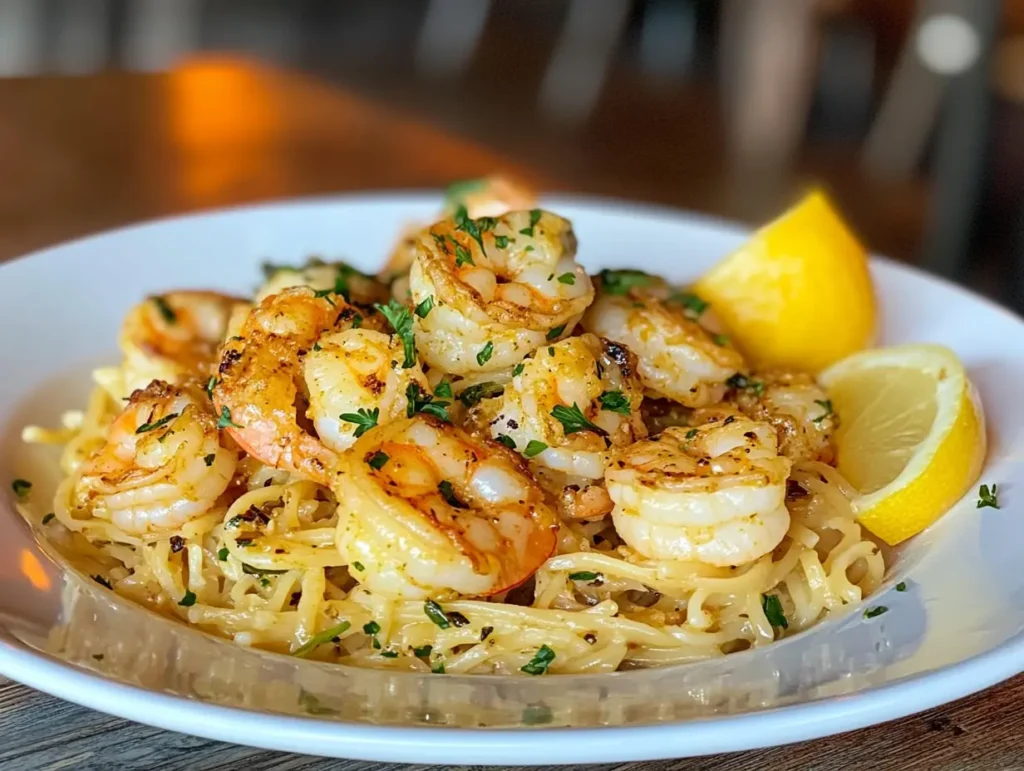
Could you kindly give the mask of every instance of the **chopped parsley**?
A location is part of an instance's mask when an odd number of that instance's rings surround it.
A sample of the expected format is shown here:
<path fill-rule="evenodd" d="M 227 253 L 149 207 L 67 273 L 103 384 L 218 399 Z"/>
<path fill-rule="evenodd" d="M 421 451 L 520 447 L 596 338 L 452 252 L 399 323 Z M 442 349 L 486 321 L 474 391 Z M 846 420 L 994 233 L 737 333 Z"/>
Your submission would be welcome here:
<path fill-rule="evenodd" d="M 447 480 L 442 480 L 437 487 L 438 491 L 444 500 L 453 508 L 464 509 L 469 508 L 466 504 L 459 500 L 455 492 L 453 484 Z"/>
<path fill-rule="evenodd" d="M 221 547 L 217 553 L 217 557 L 219 561 L 227 561 L 229 554 L 229 549 L 226 547 Z"/>
<path fill-rule="evenodd" d="M 535 440 L 530 440 L 527 445 L 523 453 L 525 457 L 532 458 L 539 454 L 548 448 L 548 445 L 542 442 Z"/>
<path fill-rule="evenodd" d="M 428 644 L 423 646 L 413 648 L 413 653 L 415 657 L 420 658 L 428 658 L 432 651 L 432 646 Z"/>
<path fill-rule="evenodd" d="M 541 218 L 543 212 L 539 209 L 534 209 L 529 211 L 529 226 L 520 230 L 519 233 L 527 236 L 534 237 L 534 229 Z"/>
<path fill-rule="evenodd" d="M 365 571 L 365 567 L 362 563 L 358 561 L 353 561 L 352 565 L 355 569 L 362 572 Z"/>
<path fill-rule="evenodd" d="M 990 487 L 986 484 L 982 484 L 979 489 L 979 499 L 976 508 L 980 508 L 989 507 L 999 509 L 998 498 L 998 485 L 994 484 Z"/>
<path fill-rule="evenodd" d="M 613 295 L 625 295 L 634 287 L 646 286 L 651 283 L 652 277 L 643 271 L 635 270 L 606 270 L 600 272 L 599 276 L 601 277 L 604 292 Z"/>
<path fill-rule="evenodd" d="M 214 461 L 216 457 L 214 453 L 211 453 L 204 456 L 204 462 L 207 467 L 211 467 Z"/>
<path fill-rule="evenodd" d="M 230 412 L 227 406 L 223 406 L 217 424 L 217 429 L 223 429 L 229 426 L 237 428 L 243 428 L 243 426 L 233 422 L 231 416 Z"/>
<path fill-rule="evenodd" d="M 520 668 L 521 671 L 532 675 L 544 675 L 555 658 L 555 651 L 545 644 L 540 647 L 537 652 L 529 662 Z"/>
<path fill-rule="evenodd" d="M 375 621 L 372 620 L 362 626 L 362 628 L 364 633 L 371 636 L 375 635 L 379 633 L 381 629 L 380 625 Z"/>
<path fill-rule="evenodd" d="M 513 377 L 520 375 L 523 371 L 525 365 L 522 363 L 518 363 L 515 367 L 512 372 Z"/>
<path fill-rule="evenodd" d="M 578 571 L 568 574 L 568 579 L 575 581 L 593 581 L 597 579 L 600 574 L 592 571 Z"/>
<path fill-rule="evenodd" d="M 486 181 L 483 177 L 477 179 L 457 181 L 450 184 L 446 189 L 444 195 L 446 203 L 450 205 L 457 205 L 462 202 L 467 195 L 482 189 L 486 186 Z"/>
<path fill-rule="evenodd" d="M 320 341 L 318 341 L 314 343 L 312 350 L 316 352 L 322 351 L 322 347 L 319 342 Z"/>
<path fill-rule="evenodd" d="M 690 428 L 685 435 L 685 439 L 689 441 L 693 439 L 697 436 L 699 432 L 697 428 Z"/>
<path fill-rule="evenodd" d="M 896 592 L 905 592 L 907 589 L 907 584 L 901 581 L 895 586 Z"/>
<path fill-rule="evenodd" d="M 27 498 L 32 487 L 32 483 L 21 478 L 12 480 L 11 486 L 12 490 L 19 499 L 23 499 Z"/>
<path fill-rule="evenodd" d="M 815 403 L 823 408 L 824 412 L 819 416 L 813 419 L 813 423 L 820 423 L 830 416 L 834 414 L 833 405 L 831 399 L 826 399 L 824 400 L 814 400 Z"/>
<path fill-rule="evenodd" d="M 687 316 L 693 319 L 697 319 L 709 308 L 709 303 L 705 301 L 695 294 L 689 293 L 675 293 L 668 298 L 669 302 L 674 302 L 683 306 Z"/>
<path fill-rule="evenodd" d="M 781 601 L 778 595 L 762 595 L 762 607 L 769 622 L 773 627 L 780 627 L 784 629 L 788 628 L 788 622 L 784 613 Z"/>
<path fill-rule="evenodd" d="M 620 390 L 603 392 L 598 398 L 602 410 L 610 411 L 627 416 L 631 413 L 630 401 Z"/>
<path fill-rule="evenodd" d="M 169 423 L 173 420 L 178 417 L 179 413 L 172 413 L 152 423 L 147 422 L 138 427 L 135 432 L 137 434 L 142 434 L 161 428 Z"/>
<path fill-rule="evenodd" d="M 548 331 L 545 338 L 549 341 L 553 340 L 557 338 L 564 332 L 566 325 L 562 324 L 553 328 Z"/>
<path fill-rule="evenodd" d="M 207 382 L 205 389 L 208 395 L 211 400 L 213 399 L 213 391 L 215 387 L 219 384 L 220 380 L 215 376 L 211 376 Z"/>
<path fill-rule="evenodd" d="M 761 381 L 754 380 L 740 373 L 737 373 L 726 380 L 726 385 L 732 388 L 749 390 L 759 397 L 763 394 L 765 384 Z"/>
<path fill-rule="evenodd" d="M 347 621 L 343 621 L 337 625 L 317 634 L 313 636 L 292 654 L 297 657 L 305 657 L 316 648 L 321 645 L 332 641 L 350 628 L 351 624 Z"/>
<path fill-rule="evenodd" d="M 605 431 L 587 419 L 578 405 L 574 402 L 571 408 L 563 405 L 558 405 L 552 409 L 551 415 L 561 422 L 565 435 L 586 431 L 590 431 L 602 435 L 606 435 Z"/>
<path fill-rule="evenodd" d="M 51 512 L 47 513 L 42 519 L 41 522 L 44 526 L 55 518 L 55 514 Z"/>
<path fill-rule="evenodd" d="M 434 299 L 432 294 L 425 299 L 416 306 L 414 311 L 417 316 L 422 319 L 426 318 L 434 306 Z"/>
<path fill-rule="evenodd" d="M 437 659 L 431 666 L 431 672 L 435 674 L 445 674 L 445 666 L 443 660 Z"/>
<path fill-rule="evenodd" d="M 176 314 L 167 301 L 165 297 L 158 295 L 151 298 L 164 321 L 170 325 L 176 324 L 177 320 Z"/>
<path fill-rule="evenodd" d="M 509 237 L 502 235 L 495 235 L 494 240 L 495 246 L 500 249 L 503 249 L 507 247 L 509 243 Z"/>
<path fill-rule="evenodd" d="M 377 304 L 372 306 L 383 314 L 395 332 L 403 342 L 404 356 L 403 368 L 412 368 L 416 363 L 416 349 L 412 314 L 409 309 L 392 298 L 387 305 Z"/>
<path fill-rule="evenodd" d="M 504 434 L 497 434 L 496 441 L 507 447 L 512 450 L 516 449 L 516 444 L 514 440 L 510 437 Z"/>
<path fill-rule="evenodd" d="M 197 599 L 197 595 L 188 589 L 185 594 L 182 598 L 178 603 L 179 606 L 188 607 L 192 606 L 196 603 Z"/>
<path fill-rule="evenodd" d="M 468 408 L 475 405 L 485 398 L 494 398 L 500 396 L 504 393 L 504 386 L 494 382 L 488 381 L 468 387 L 459 394 L 459 400 Z"/>
<path fill-rule="evenodd" d="M 314 290 L 314 297 L 320 299 L 325 299 L 332 307 L 336 307 L 336 302 L 329 296 L 334 293 L 334 288 Z"/>
<path fill-rule="evenodd" d="M 373 408 L 371 411 L 364 408 L 359 408 L 356 413 L 345 413 L 338 416 L 343 421 L 355 424 L 356 428 L 354 432 L 354 437 L 358 438 L 371 429 L 377 426 L 380 412 L 379 408 Z"/>
<path fill-rule="evenodd" d="M 390 459 L 388 455 L 381 451 L 376 451 L 367 461 L 368 465 L 379 472 Z"/>
<path fill-rule="evenodd" d="M 484 347 L 477 353 L 476 358 L 478 365 L 482 366 L 488 362 L 491 358 L 493 353 L 493 342 L 488 341 Z"/>
<path fill-rule="evenodd" d="M 888 608 L 885 606 L 875 606 L 864 611 L 863 617 L 867 619 L 874 618 L 888 612 Z"/>
<path fill-rule="evenodd" d="M 426 616 L 437 626 L 442 629 L 446 629 L 450 627 L 451 623 L 448 616 L 440 605 L 436 602 L 432 600 L 427 600 L 424 604 L 424 611 Z"/>
<path fill-rule="evenodd" d="M 466 264 L 473 266 L 476 266 L 469 250 L 457 242 L 455 244 L 455 252 L 456 256 L 455 265 L 457 267 L 461 267 Z"/>
<path fill-rule="evenodd" d="M 557 279 L 559 283 L 570 285 L 575 285 L 575 274 L 571 272 L 567 272 L 559 275 Z"/>
<path fill-rule="evenodd" d="M 451 399 L 453 395 L 451 384 L 446 380 L 442 380 L 436 387 L 434 391 L 434 395 L 440 398 Z"/>
<path fill-rule="evenodd" d="M 433 416 L 445 422 L 451 422 L 447 409 L 450 405 L 449 401 L 435 400 L 434 396 L 424 390 L 416 383 L 412 382 L 406 388 L 407 407 L 406 412 L 408 417 L 413 417 L 417 412 Z"/>
<path fill-rule="evenodd" d="M 387 658 L 396 658 L 400 655 L 398 652 L 391 650 L 386 650 L 381 652 L 380 656 Z"/>
<path fill-rule="evenodd" d="M 468 212 L 465 206 L 460 204 L 457 208 L 453 217 L 456 229 L 466 233 L 476 241 L 480 246 L 481 250 L 485 250 L 482 238 L 482 231 L 493 228 L 496 221 L 492 218 L 481 218 L 481 220 L 473 220 L 468 216 Z M 473 264 L 471 259 L 469 264 Z"/>

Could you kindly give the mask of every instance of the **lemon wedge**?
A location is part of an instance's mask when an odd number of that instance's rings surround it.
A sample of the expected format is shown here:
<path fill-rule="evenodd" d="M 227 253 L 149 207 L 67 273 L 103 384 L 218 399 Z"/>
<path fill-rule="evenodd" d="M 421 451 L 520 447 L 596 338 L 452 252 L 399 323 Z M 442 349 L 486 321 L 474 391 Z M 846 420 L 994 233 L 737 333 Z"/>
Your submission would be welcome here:
<path fill-rule="evenodd" d="M 892 546 L 924 530 L 946 512 L 977 481 L 986 453 L 985 419 L 981 402 L 955 352 L 939 345 L 913 344 L 865 351 L 845 359 L 819 375 L 841 423 L 835 435 L 838 469 L 861 494 L 853 503 L 860 524 Z"/>
<path fill-rule="evenodd" d="M 692 287 L 711 307 L 727 328 L 733 342 L 755 368 L 783 367 L 815 372 L 871 344 L 876 326 L 876 307 L 868 267 L 868 255 L 821 192 L 813 192 L 786 213 L 757 232 L 739 249 L 714 267 Z"/>

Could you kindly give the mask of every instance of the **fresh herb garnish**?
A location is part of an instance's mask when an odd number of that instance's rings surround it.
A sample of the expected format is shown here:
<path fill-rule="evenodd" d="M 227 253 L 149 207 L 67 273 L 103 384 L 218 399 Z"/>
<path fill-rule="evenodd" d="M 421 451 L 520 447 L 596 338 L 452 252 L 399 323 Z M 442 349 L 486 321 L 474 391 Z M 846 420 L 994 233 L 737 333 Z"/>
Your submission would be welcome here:
<path fill-rule="evenodd" d="M 685 435 L 685 439 L 689 441 L 693 439 L 698 435 L 699 431 L 697 428 L 690 428 Z"/>
<path fill-rule="evenodd" d="M 415 308 L 415 315 L 422 319 L 425 319 L 433 308 L 434 306 L 434 297 L 431 295 L 418 304 Z"/>
<path fill-rule="evenodd" d="M 599 275 L 602 281 L 603 291 L 608 294 L 615 295 L 625 295 L 634 287 L 646 286 L 651 283 L 652 277 L 643 271 L 635 270 L 606 270 L 601 271 Z"/>
<path fill-rule="evenodd" d="M 485 188 L 486 181 L 483 177 L 477 179 L 457 181 L 452 183 L 446 188 L 444 196 L 447 204 L 452 205 L 457 205 L 469 194 Z"/>
<path fill-rule="evenodd" d="M 167 301 L 165 297 L 158 295 L 151 298 L 164 321 L 170 325 L 176 324 L 177 320 L 176 314 Z"/>
<path fill-rule="evenodd" d="M 466 264 L 473 266 L 476 266 L 469 250 L 455 241 L 455 252 L 456 256 L 455 265 L 457 267 L 461 267 Z"/>
<path fill-rule="evenodd" d="M 601 405 L 602 410 L 610 411 L 627 416 L 631 414 L 631 408 L 629 399 L 620 391 L 617 390 L 613 391 L 606 391 L 599 396 L 598 400 Z"/>
<path fill-rule="evenodd" d="M 705 301 L 695 294 L 689 293 L 675 293 L 668 298 L 669 302 L 674 302 L 683 306 L 687 316 L 693 319 L 697 319 L 709 308 L 709 303 Z"/>
<path fill-rule="evenodd" d="M 372 620 L 364 624 L 362 628 L 364 633 L 371 636 L 375 635 L 379 633 L 381 629 L 380 625 L 375 621 Z"/>
<path fill-rule="evenodd" d="M 345 413 L 338 416 L 343 421 L 355 424 L 356 428 L 354 432 L 354 437 L 358 438 L 371 429 L 377 426 L 380 412 L 379 408 L 373 408 L 371 411 L 364 408 L 359 408 L 356 413 Z"/>
<path fill-rule="evenodd" d="M 534 457 L 548 448 L 548 445 L 542 442 L 535 440 L 530 440 L 527 445 L 523 453 L 525 457 L 530 458 Z"/>
<path fill-rule="evenodd" d="M 482 366 L 492 357 L 493 351 L 493 342 L 488 341 L 484 347 L 477 353 L 476 358 L 479 365 Z"/>
<path fill-rule="evenodd" d="M 830 416 L 834 414 L 832 401 L 829 398 L 824 400 L 814 400 L 815 404 L 819 405 L 825 410 L 823 414 L 813 419 L 813 423 L 820 423 Z"/>
<path fill-rule="evenodd" d="M 221 547 L 217 553 L 217 557 L 219 561 L 227 561 L 229 554 L 229 549 L 226 547 Z"/>
<path fill-rule="evenodd" d="M 325 299 L 332 307 L 336 307 L 336 303 L 330 295 L 334 293 L 333 287 L 328 289 L 314 290 L 314 297 L 320 299 Z"/>
<path fill-rule="evenodd" d="M 592 571 L 578 571 L 568 574 L 568 579 L 575 581 L 593 581 L 597 579 L 600 574 Z"/>
<path fill-rule="evenodd" d="M 784 629 L 788 628 L 788 622 L 784 613 L 781 601 L 778 595 L 762 595 L 762 607 L 769 622 L 773 627 L 780 627 Z"/>
<path fill-rule="evenodd" d="M 907 588 L 907 584 L 906 583 L 901 581 L 895 587 L 896 591 L 899 592 L 905 592 Z"/>
<path fill-rule="evenodd" d="M 495 235 L 494 240 L 495 246 L 500 249 L 505 249 L 508 245 L 510 240 L 508 236 L 500 235 Z"/>
<path fill-rule="evenodd" d="M 465 509 L 469 507 L 464 502 L 460 501 L 456 495 L 453 484 L 447 480 L 443 480 L 438 484 L 437 488 L 443 499 L 452 507 L 460 509 Z"/>
<path fill-rule="evenodd" d="M 42 519 L 41 522 L 44 526 L 55 518 L 55 514 L 51 512 L 47 513 Z"/>
<path fill-rule="evenodd" d="M 424 611 L 427 617 L 436 625 L 442 629 L 446 629 L 450 627 L 451 623 L 447 615 L 441 606 L 436 602 L 432 600 L 427 600 L 424 604 Z"/>
<path fill-rule="evenodd" d="M 522 363 L 518 363 L 514 368 L 512 372 L 513 377 L 520 375 L 523 371 L 525 365 Z"/>
<path fill-rule="evenodd" d="M 355 569 L 362 572 L 365 571 L 365 567 L 362 563 L 358 561 L 353 561 L 352 565 Z"/>
<path fill-rule="evenodd" d="M 406 389 L 407 407 L 407 417 L 411 417 L 417 413 L 427 414 L 446 422 L 451 422 L 447 409 L 451 403 L 447 401 L 435 400 L 434 396 L 421 388 L 416 382 L 410 382 Z"/>
<path fill-rule="evenodd" d="M 571 272 L 567 272 L 558 276 L 557 280 L 560 283 L 568 285 L 575 285 L 575 274 Z"/>
<path fill-rule="evenodd" d="M 994 484 L 990 488 L 987 484 L 981 484 L 979 491 L 979 499 L 976 508 L 980 508 L 989 507 L 999 509 L 998 498 L 998 485 Z"/>
<path fill-rule="evenodd" d="M 413 653 L 415 657 L 420 658 L 428 658 L 432 651 L 432 646 L 428 644 L 423 646 L 413 648 Z"/>
<path fill-rule="evenodd" d="M 182 598 L 178 603 L 179 606 L 188 607 L 192 606 L 196 603 L 197 599 L 197 595 L 190 590 L 186 590 L 185 594 Z"/>
<path fill-rule="evenodd" d="M 445 674 L 445 666 L 443 660 L 438 659 L 432 663 L 431 668 L 431 672 L 435 674 Z"/>
<path fill-rule="evenodd" d="M 563 405 L 558 405 L 552 409 L 551 415 L 561 422 L 565 435 L 586 431 L 590 431 L 603 436 L 608 435 L 605 431 L 587 419 L 578 405 L 574 402 L 571 408 Z"/>
<path fill-rule="evenodd" d="M 207 382 L 205 389 L 208 395 L 211 400 L 213 399 L 213 391 L 215 387 L 219 384 L 220 380 L 215 376 L 211 376 Z"/>
<path fill-rule="evenodd" d="M 313 636 L 292 654 L 297 657 L 304 657 L 317 647 L 322 644 L 330 642 L 348 630 L 351 626 L 350 622 L 344 621 L 337 625 L 317 634 Z"/>
<path fill-rule="evenodd" d="M 482 230 L 480 226 L 481 222 L 486 225 L 488 222 L 472 220 L 468 215 L 468 212 L 465 206 L 460 204 L 457 208 L 453 217 L 456 230 L 465 232 L 479 244 L 482 251 L 484 250 L 484 245 L 482 239 Z M 490 221 L 494 218 L 486 218 Z M 471 259 L 469 264 L 473 264 Z M 485 226 L 484 230 L 489 229 Z"/>
<path fill-rule="evenodd" d="M 395 332 L 403 342 L 404 356 L 403 368 L 412 368 L 416 363 L 416 349 L 412 315 L 407 307 L 392 299 L 386 305 L 378 304 L 372 306 L 383 314 Z"/>
<path fill-rule="evenodd" d="M 548 331 L 545 338 L 549 341 L 553 340 L 557 338 L 564 332 L 566 325 L 562 324 L 553 328 Z"/>
<path fill-rule="evenodd" d="M 172 413 L 152 423 L 145 423 L 138 427 L 135 432 L 137 434 L 142 434 L 161 428 L 169 423 L 173 420 L 178 417 L 179 413 Z"/>
<path fill-rule="evenodd" d="M 380 656 L 387 658 L 396 658 L 400 655 L 398 652 L 391 650 L 386 650 L 381 652 Z"/>
<path fill-rule="evenodd" d="M 516 444 L 514 440 L 510 437 L 504 434 L 498 434 L 495 440 L 505 446 L 512 450 L 516 449 Z"/>
<path fill-rule="evenodd" d="M 494 382 L 488 381 L 471 386 L 462 391 L 459 395 L 459 400 L 468 408 L 475 405 L 485 398 L 493 398 L 500 396 L 504 393 L 504 386 Z"/>
<path fill-rule="evenodd" d="M 380 451 L 376 451 L 367 461 L 368 465 L 379 472 L 390 459 L 388 455 Z"/>
<path fill-rule="evenodd" d="M 539 222 L 542 215 L 542 211 L 538 209 L 534 209 L 529 211 L 529 226 L 520 230 L 518 233 L 532 237 L 534 236 L 534 228 Z"/>
<path fill-rule="evenodd" d="M 21 479 L 21 478 L 12 480 L 11 486 L 12 490 L 19 499 L 23 499 L 27 498 L 32 487 L 32 483 L 27 480 Z"/>
<path fill-rule="evenodd" d="M 204 462 L 207 467 L 211 467 L 214 462 L 216 457 L 214 453 L 211 453 L 204 456 Z"/>
<path fill-rule="evenodd" d="M 547 670 L 551 663 L 555 658 L 555 651 L 545 644 L 541 646 L 537 652 L 529 662 L 520 668 L 523 672 L 533 675 L 543 675 Z"/>
<path fill-rule="evenodd" d="M 726 385 L 735 389 L 743 389 L 751 391 L 758 397 L 763 396 L 764 383 L 761 381 L 754 380 L 740 373 L 737 373 L 726 380 Z"/>
<path fill-rule="evenodd" d="M 231 416 L 230 412 L 227 406 L 223 406 L 217 424 L 217 429 L 223 429 L 229 426 L 237 428 L 243 428 L 243 426 L 233 422 Z"/>
<path fill-rule="evenodd" d="M 887 612 L 888 608 L 885 606 L 875 606 L 864 611 L 864 618 L 870 619 L 881 615 Z"/>

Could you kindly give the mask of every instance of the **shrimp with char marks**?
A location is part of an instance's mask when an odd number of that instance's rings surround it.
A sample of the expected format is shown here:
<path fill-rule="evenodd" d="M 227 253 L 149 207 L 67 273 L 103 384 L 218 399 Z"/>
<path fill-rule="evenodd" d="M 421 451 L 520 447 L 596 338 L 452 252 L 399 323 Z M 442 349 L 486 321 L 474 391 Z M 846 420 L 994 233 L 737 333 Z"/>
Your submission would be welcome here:
<path fill-rule="evenodd" d="M 569 336 L 593 297 L 593 285 L 583 269 L 575 261 L 576 240 L 569 221 L 541 210 L 511 212 L 502 216 L 471 219 L 462 208 L 455 217 L 436 223 L 420 241 L 409 279 L 414 306 L 430 301 L 432 309 L 415 320 L 417 338 L 423 359 L 432 366 L 457 375 L 508 370 L 537 347 Z"/>
<path fill-rule="evenodd" d="M 363 436 L 345 457 L 333 484 L 339 503 L 336 543 L 346 563 L 358 566 L 352 574 L 371 591 L 408 598 L 444 598 L 456 595 L 490 596 L 524 583 L 552 553 L 556 544 L 557 518 L 518 456 L 499 443 L 475 438 L 461 429 L 430 416 L 419 415 L 390 424 Z"/>
<path fill-rule="evenodd" d="M 617 532 L 625 542 L 637 552 L 650 559 L 691 561 L 722 567 L 744 564 L 772 551 L 788 531 L 790 517 L 785 505 L 786 483 L 791 465 L 789 460 L 779 456 L 775 431 L 769 424 L 732 414 L 691 428 L 670 427 L 654 438 L 638 442 L 622 451 L 605 472 L 609 493 L 615 505 L 612 515 Z"/>

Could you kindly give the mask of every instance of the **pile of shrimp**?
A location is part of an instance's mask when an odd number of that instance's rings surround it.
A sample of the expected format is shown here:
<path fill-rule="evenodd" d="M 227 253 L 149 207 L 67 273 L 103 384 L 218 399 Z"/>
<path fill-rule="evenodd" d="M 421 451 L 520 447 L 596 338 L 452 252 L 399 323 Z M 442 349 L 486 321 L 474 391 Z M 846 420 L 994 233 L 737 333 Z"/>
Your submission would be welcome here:
<path fill-rule="evenodd" d="M 155 610 L 246 644 L 317 659 L 436 672 L 542 673 L 604 671 L 715 656 L 767 642 L 807 626 L 876 588 L 884 568 L 877 548 L 861 534 L 847 501 L 851 491 L 831 466 L 837 418 L 824 391 L 807 372 L 752 371 L 702 298 L 641 270 L 606 270 L 592 277 L 577 260 L 577 240 L 570 221 L 537 206 L 532 193 L 500 178 L 459 185 L 434 224 L 409 226 L 378 277 L 318 259 L 300 268 L 266 266 L 267 281 L 249 298 L 206 291 L 175 291 L 147 298 L 128 313 L 121 334 L 122 363 L 94 373 L 100 391 L 88 413 L 66 420 L 65 481 L 58 491 L 48 531 L 97 581 Z"/>

